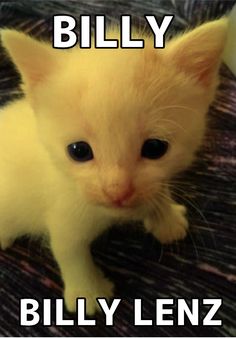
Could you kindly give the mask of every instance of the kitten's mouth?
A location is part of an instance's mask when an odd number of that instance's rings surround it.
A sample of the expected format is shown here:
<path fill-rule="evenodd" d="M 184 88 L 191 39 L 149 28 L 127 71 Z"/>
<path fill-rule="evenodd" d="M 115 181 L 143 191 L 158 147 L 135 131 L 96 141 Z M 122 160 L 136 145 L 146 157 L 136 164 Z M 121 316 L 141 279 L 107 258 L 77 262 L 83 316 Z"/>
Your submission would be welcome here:
<path fill-rule="evenodd" d="M 110 200 L 108 201 L 100 202 L 100 205 L 108 209 L 119 211 L 131 210 L 136 207 L 137 207 L 137 203 L 136 205 L 133 201 L 132 203 L 130 202 L 114 201 L 110 201 Z"/>
<path fill-rule="evenodd" d="M 141 203 L 134 194 L 125 195 L 120 197 L 112 197 L 107 194 L 102 197 L 101 197 L 100 201 L 96 201 L 98 202 L 100 206 L 104 207 L 108 210 L 119 212 L 133 211 L 135 209 L 141 205 Z"/>
<path fill-rule="evenodd" d="M 123 203 L 116 203 L 109 201 L 104 202 L 99 204 L 105 209 L 108 214 L 114 217 L 129 219 L 137 219 L 142 218 L 143 214 L 145 211 L 141 202 L 135 201 Z"/>
<path fill-rule="evenodd" d="M 136 201 L 110 201 L 109 203 L 108 201 L 107 207 L 108 207 L 114 210 L 121 211 L 126 211 L 131 210 L 137 207 L 137 203 L 134 202 Z"/>
<path fill-rule="evenodd" d="M 110 205 L 112 209 L 119 210 L 129 210 L 133 208 L 131 206 L 127 206 L 120 204 L 112 204 Z"/>

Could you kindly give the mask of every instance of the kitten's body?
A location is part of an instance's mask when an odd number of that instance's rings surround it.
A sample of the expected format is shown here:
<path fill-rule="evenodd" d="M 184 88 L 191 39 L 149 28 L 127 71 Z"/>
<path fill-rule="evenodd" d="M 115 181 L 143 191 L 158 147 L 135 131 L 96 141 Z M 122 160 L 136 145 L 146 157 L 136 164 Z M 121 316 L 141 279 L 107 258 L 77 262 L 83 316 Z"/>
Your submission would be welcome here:
<path fill-rule="evenodd" d="M 1 157 L 0 161 L 1 175 L 1 189 L 0 193 L 1 207 L 1 220 L 0 237 L 3 238 L 5 233 L 11 232 L 9 226 L 15 223 L 19 225 L 13 233 L 22 228 L 23 232 L 31 228 L 31 231 L 37 232 L 44 227 L 44 218 L 45 196 L 48 192 L 45 189 L 45 180 L 49 185 L 50 170 L 51 166 L 47 153 L 38 140 L 36 131 L 35 120 L 31 108 L 26 100 L 20 100 L 13 103 L 4 108 L 0 116 L 1 135 L 0 140 L 0 147 Z M 6 216 L 6 221 L 2 221 L 5 210 L 9 210 Z M 31 203 L 38 208 L 29 208 L 29 202 Z M 23 140 L 28 140 L 27 144 L 22 147 Z M 6 230 L 2 227 L 5 223 Z M 13 219 L 9 222 L 8 218 Z M 23 211 L 25 213 L 18 213 Z"/>
<path fill-rule="evenodd" d="M 3 42 L 21 73 L 24 82 L 26 97 L 8 105 L 0 113 L 0 243 L 4 249 L 15 238 L 24 234 L 48 234 L 54 255 L 60 267 L 65 284 L 65 297 L 68 308 L 74 310 L 76 297 L 83 296 L 87 298 L 89 314 L 94 311 L 96 296 L 111 296 L 112 285 L 93 264 L 89 250 L 90 242 L 115 220 L 142 220 L 147 230 L 152 232 L 161 242 L 170 242 L 185 236 L 188 223 L 185 217 L 185 208 L 172 200 L 168 187 L 169 179 L 190 164 L 204 134 L 206 121 L 205 114 L 212 99 L 217 85 L 217 76 L 226 28 L 226 20 L 218 20 L 171 42 L 165 50 L 159 51 L 152 48 L 150 39 L 146 39 L 146 50 L 102 50 L 59 52 L 51 49 L 49 45 L 37 42 L 19 33 L 9 31 L 3 32 Z M 140 157 L 140 150 L 144 141 L 151 138 L 167 139 L 170 145 L 166 155 L 156 161 Z M 85 163 L 75 163 L 67 153 L 67 145 L 80 140 L 90 142 L 95 158 Z"/>

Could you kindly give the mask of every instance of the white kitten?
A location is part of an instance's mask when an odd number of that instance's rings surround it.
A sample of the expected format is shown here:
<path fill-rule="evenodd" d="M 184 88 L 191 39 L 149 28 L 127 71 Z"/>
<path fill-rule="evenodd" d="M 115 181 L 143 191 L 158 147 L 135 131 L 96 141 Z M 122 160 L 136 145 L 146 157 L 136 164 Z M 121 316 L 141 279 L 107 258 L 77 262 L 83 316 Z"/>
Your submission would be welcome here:
<path fill-rule="evenodd" d="M 223 19 L 204 25 L 169 42 L 164 50 L 153 49 L 151 38 L 145 37 L 146 49 L 100 49 L 82 50 L 75 48 L 69 51 L 54 50 L 49 44 L 37 41 L 19 32 L 8 30 L 1 31 L 3 44 L 21 74 L 24 86 L 25 98 L 11 103 L 2 110 L 0 117 L 0 238 L 3 249 L 16 238 L 24 234 L 48 234 L 54 255 L 60 267 L 65 286 L 65 300 L 69 310 L 75 310 L 75 299 L 82 296 L 86 297 L 88 314 L 95 311 L 96 297 L 112 296 L 112 285 L 93 263 L 89 248 L 90 243 L 115 220 L 143 220 L 145 228 L 164 244 L 184 237 L 188 226 L 185 207 L 177 204 L 172 200 L 167 184 L 171 177 L 189 165 L 203 138 L 208 107 L 212 100 L 218 81 L 218 70 L 225 39 L 227 22 Z M 116 36 L 118 32 L 112 31 L 111 35 Z"/>

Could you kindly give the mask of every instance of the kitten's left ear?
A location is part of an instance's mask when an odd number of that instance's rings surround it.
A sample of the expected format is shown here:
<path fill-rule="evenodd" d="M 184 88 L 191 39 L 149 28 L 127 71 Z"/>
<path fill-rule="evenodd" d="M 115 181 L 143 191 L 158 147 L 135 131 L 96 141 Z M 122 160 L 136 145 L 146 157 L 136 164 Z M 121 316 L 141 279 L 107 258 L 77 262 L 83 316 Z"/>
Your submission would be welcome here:
<path fill-rule="evenodd" d="M 23 82 L 27 87 L 32 88 L 46 77 L 50 73 L 55 69 L 56 65 L 55 50 L 47 43 L 38 41 L 29 36 L 14 30 L 6 29 L 1 31 L 1 38 L 3 46 L 5 47 L 10 56 L 20 73 L 22 77 Z"/>
<path fill-rule="evenodd" d="M 170 58 L 170 62 L 174 62 L 178 69 L 197 80 L 198 83 L 206 87 L 214 83 L 221 60 L 222 53 L 224 48 L 227 34 L 228 21 L 227 18 L 222 18 L 202 25 L 195 29 L 171 41 L 167 46 L 167 52 Z"/>

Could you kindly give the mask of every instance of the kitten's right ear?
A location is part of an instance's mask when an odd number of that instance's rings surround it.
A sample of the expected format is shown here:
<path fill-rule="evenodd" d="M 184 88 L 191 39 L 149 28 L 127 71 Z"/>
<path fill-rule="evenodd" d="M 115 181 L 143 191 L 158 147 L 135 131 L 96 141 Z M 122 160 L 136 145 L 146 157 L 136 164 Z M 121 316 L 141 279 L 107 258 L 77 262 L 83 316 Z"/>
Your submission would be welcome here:
<path fill-rule="evenodd" d="M 171 61 L 177 66 L 179 70 L 196 79 L 197 82 L 206 88 L 215 83 L 215 77 L 218 71 L 227 35 L 228 23 L 228 18 L 224 18 L 203 24 L 189 32 L 170 41 L 167 47 L 167 52 Z"/>
<path fill-rule="evenodd" d="M 55 50 L 48 44 L 44 42 L 41 42 L 21 32 L 9 29 L 5 29 L 1 31 L 1 39 L 3 44 L 20 73 L 22 77 L 23 82 L 26 87 L 31 89 L 40 82 L 44 80 L 44 78 L 56 68 L 56 64 Z"/>

